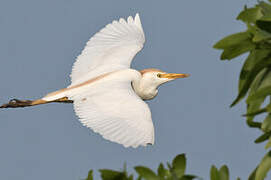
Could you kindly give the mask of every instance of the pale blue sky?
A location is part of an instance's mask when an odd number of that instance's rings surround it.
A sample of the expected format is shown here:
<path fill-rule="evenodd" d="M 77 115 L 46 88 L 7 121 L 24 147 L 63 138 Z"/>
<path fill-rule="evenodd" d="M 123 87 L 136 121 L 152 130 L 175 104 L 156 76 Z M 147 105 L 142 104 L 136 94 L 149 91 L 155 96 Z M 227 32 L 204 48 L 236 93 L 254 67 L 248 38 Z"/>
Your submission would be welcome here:
<path fill-rule="evenodd" d="M 264 154 L 263 145 L 256 145 L 252 142 L 261 133 L 247 127 L 241 114 L 245 112 L 244 102 L 230 110 L 229 105 L 237 94 L 237 86 L 239 73 L 244 57 L 236 59 L 230 62 L 219 60 L 220 51 L 212 49 L 212 45 L 218 40 L 228 34 L 246 29 L 244 25 L 236 21 L 236 17 L 245 4 L 256 2 L 245 0 L 204 0 L 174 0 L 170 1 L 146 0 L 129 1 L 125 0 L 108 1 L 104 0 L 0 0 L 0 57 L 1 61 L 0 72 L 0 103 L 6 102 L 11 98 L 31 99 L 40 97 L 47 93 L 69 85 L 69 76 L 73 62 L 91 36 L 101 28 L 115 19 L 132 15 L 139 12 L 147 40 L 144 49 L 133 61 L 132 68 L 139 69 L 154 67 L 170 72 L 182 72 L 191 74 L 190 78 L 170 82 L 159 89 L 159 94 L 154 100 L 147 102 L 150 106 L 155 127 L 156 139 L 155 145 L 146 148 L 126 149 L 119 145 L 105 140 L 80 124 L 70 104 L 52 104 L 22 109 L 5 109 L 0 112 L 0 179 L 43 180 L 53 179 L 73 180 L 86 177 L 88 169 L 94 169 L 97 177 L 97 169 L 102 168 L 121 169 L 126 161 L 130 173 L 134 165 L 145 165 L 155 169 L 160 161 L 165 162 L 170 160 L 179 153 L 186 153 L 188 160 L 188 172 L 196 174 L 208 180 L 210 166 L 214 164 L 220 166 L 225 163 L 229 166 L 232 177 L 240 176 L 245 180 Z"/>

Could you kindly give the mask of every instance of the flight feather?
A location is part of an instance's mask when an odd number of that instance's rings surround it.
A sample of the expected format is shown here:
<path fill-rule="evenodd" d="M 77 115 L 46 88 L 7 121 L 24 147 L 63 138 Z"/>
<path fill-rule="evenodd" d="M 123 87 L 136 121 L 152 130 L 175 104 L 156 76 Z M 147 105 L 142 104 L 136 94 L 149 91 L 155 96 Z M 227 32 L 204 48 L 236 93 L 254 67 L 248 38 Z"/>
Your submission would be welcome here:
<path fill-rule="evenodd" d="M 127 21 L 122 18 L 119 19 L 119 21 L 114 21 L 103 28 L 92 37 L 90 39 L 87 43 L 81 54 L 77 58 L 73 66 L 71 76 L 71 85 L 76 85 L 96 76 L 106 73 L 118 70 L 129 68 L 132 60 L 137 53 L 142 49 L 145 41 L 145 37 L 143 29 L 141 23 L 140 18 L 138 14 L 136 14 L 135 18 L 128 16 Z"/>

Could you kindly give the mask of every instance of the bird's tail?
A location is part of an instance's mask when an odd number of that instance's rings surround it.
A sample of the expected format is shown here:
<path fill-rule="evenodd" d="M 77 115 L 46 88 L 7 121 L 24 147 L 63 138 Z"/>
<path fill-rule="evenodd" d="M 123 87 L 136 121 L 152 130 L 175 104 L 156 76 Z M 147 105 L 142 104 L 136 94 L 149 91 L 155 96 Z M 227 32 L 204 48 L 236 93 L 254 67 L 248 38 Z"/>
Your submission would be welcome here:
<path fill-rule="evenodd" d="M 13 108 L 26 107 L 33 106 L 37 105 L 50 103 L 54 102 L 61 103 L 73 103 L 73 101 L 68 99 L 67 97 L 62 97 L 64 98 L 60 98 L 55 100 L 49 101 L 42 99 L 32 100 L 34 101 L 30 100 L 23 100 L 13 99 L 9 101 L 9 103 L 1 105 L 0 108 Z"/>

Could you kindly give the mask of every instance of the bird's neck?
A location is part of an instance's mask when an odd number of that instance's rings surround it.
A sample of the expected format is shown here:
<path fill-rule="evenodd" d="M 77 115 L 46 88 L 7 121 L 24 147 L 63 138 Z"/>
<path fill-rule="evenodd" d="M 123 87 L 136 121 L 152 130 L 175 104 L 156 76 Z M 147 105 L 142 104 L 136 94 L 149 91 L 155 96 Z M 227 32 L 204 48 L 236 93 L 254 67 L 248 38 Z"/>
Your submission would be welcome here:
<path fill-rule="evenodd" d="M 156 96 L 158 92 L 157 87 L 159 87 L 148 79 L 143 76 L 140 77 L 142 78 L 138 78 L 132 81 L 132 85 L 134 90 L 139 97 L 144 100 L 147 100 L 152 99 Z"/>
<path fill-rule="evenodd" d="M 160 85 L 156 83 L 158 82 L 151 80 L 153 79 L 148 78 L 145 76 L 143 75 L 142 77 L 141 73 L 135 70 L 131 69 L 124 69 L 126 70 L 122 70 L 118 71 L 117 75 L 123 78 L 124 76 L 127 81 L 130 81 L 135 92 L 140 98 L 144 100 L 148 100 L 154 98 L 157 94 L 158 92 L 157 87 Z"/>

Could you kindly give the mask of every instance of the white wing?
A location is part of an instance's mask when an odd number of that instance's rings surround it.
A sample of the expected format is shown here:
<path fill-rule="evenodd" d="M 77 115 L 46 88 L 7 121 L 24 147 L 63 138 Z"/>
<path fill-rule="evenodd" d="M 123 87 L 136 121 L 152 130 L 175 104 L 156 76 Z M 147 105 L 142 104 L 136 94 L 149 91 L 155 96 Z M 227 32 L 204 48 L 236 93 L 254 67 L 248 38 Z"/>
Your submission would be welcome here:
<path fill-rule="evenodd" d="M 134 19 L 131 16 L 127 18 L 127 22 L 122 18 L 118 21 L 114 21 L 110 24 L 107 25 L 97 33 L 87 42 L 86 46 L 82 52 L 78 57 L 76 61 L 73 66 L 71 77 L 72 85 L 78 84 L 83 82 L 87 80 L 105 73 L 128 68 L 130 67 L 130 64 L 133 58 L 143 47 L 145 40 L 144 34 L 140 19 L 137 13 Z"/>
<path fill-rule="evenodd" d="M 74 93 L 68 97 L 74 101 L 74 109 L 80 120 L 84 125 L 90 128 L 95 132 L 99 133 L 106 139 L 123 145 L 127 147 L 131 146 L 136 147 L 140 145 L 145 146 L 145 145 L 154 143 L 154 129 L 151 117 L 151 113 L 147 104 L 136 95 L 131 85 L 131 80 L 124 76 L 118 76 L 118 79 L 101 80 L 94 85 L 88 87 L 84 87 L 84 91 L 80 93 Z"/>

